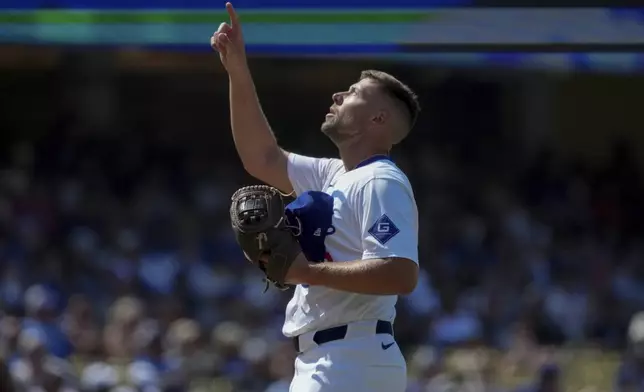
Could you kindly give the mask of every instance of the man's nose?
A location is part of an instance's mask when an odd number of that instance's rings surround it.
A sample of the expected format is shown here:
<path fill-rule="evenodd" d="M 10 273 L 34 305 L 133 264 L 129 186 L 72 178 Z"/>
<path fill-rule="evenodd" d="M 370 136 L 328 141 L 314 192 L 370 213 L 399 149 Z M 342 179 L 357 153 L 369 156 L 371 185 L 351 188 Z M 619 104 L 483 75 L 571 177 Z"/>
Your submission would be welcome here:
<path fill-rule="evenodd" d="M 341 93 L 334 93 L 332 97 L 333 100 L 336 105 L 341 105 L 343 100 L 343 97 Z"/>

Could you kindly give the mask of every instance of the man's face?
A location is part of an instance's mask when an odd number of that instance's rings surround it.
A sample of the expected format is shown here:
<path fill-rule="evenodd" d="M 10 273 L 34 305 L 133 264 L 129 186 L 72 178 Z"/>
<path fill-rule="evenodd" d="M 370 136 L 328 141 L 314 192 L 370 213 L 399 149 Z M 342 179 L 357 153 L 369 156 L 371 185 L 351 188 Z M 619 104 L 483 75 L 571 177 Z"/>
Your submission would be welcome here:
<path fill-rule="evenodd" d="M 322 132 L 328 136 L 333 142 L 337 143 L 342 142 L 350 138 L 368 128 L 377 114 L 377 108 L 379 93 L 377 83 L 370 79 L 364 79 L 350 87 L 347 91 L 337 93 L 333 95 L 333 103 L 321 127 Z"/>

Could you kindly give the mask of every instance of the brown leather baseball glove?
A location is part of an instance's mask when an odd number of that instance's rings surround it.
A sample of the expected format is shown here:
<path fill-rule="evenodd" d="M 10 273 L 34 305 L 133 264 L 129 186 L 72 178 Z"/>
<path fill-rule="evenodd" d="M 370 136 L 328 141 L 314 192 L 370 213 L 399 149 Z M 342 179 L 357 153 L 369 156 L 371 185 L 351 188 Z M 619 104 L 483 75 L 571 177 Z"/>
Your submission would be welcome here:
<path fill-rule="evenodd" d="M 285 215 L 285 204 L 283 195 L 276 188 L 261 185 L 243 187 L 233 194 L 230 215 L 233 229 L 237 240 L 247 259 L 265 274 L 266 280 L 282 290 L 288 289 L 289 285 L 285 284 L 285 277 L 292 263 L 301 251 L 300 246 L 288 225 Z"/>

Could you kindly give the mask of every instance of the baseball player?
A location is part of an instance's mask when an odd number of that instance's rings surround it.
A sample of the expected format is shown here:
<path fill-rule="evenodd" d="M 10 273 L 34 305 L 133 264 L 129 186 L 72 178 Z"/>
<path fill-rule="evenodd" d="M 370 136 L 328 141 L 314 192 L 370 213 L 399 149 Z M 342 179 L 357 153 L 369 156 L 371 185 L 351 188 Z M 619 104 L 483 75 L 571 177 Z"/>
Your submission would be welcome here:
<path fill-rule="evenodd" d="M 296 286 L 293 298 L 287 306 L 283 334 L 292 339 L 298 353 L 290 392 L 403 392 L 406 388 L 406 363 L 392 335 L 397 296 L 409 293 L 416 287 L 418 272 L 418 215 L 413 193 L 408 179 L 389 157 L 390 148 L 405 139 L 420 112 L 417 98 L 409 88 L 390 75 L 377 71 L 367 71 L 346 91 L 334 94 L 332 105 L 320 129 L 337 145 L 341 159 L 318 159 L 287 152 L 280 148 L 262 111 L 247 63 L 240 21 L 232 5 L 226 3 L 231 23 L 222 23 L 211 39 L 211 46 L 218 52 L 229 77 L 232 133 L 237 150 L 247 171 L 256 178 L 286 193 L 296 192 L 297 199 L 286 208 L 298 222 L 298 248 L 295 252 L 290 244 L 283 247 L 281 255 L 290 262 L 284 270 L 284 282 Z M 249 211 L 259 209 L 256 197 L 251 195 L 239 202 Z M 248 260 L 256 257 L 246 253 Z M 262 237 L 257 236 L 261 248 Z M 263 235 L 264 241 L 273 241 Z"/>

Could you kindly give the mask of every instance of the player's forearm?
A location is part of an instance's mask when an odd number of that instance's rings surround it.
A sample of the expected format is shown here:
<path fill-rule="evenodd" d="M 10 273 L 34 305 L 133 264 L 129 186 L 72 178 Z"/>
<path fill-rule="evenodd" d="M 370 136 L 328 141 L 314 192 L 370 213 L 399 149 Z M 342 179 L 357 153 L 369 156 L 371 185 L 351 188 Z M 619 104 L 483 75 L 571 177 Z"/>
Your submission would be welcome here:
<path fill-rule="evenodd" d="M 376 259 L 360 260 L 346 262 L 328 262 L 311 264 L 305 278 L 307 284 L 315 286 L 323 286 L 338 290 L 356 293 L 374 295 L 405 295 L 414 290 L 418 279 L 418 266 L 412 260 Z"/>
<path fill-rule="evenodd" d="M 259 178 L 258 173 L 273 160 L 282 153 L 277 143 L 276 139 L 262 110 L 250 72 L 247 68 L 230 75 L 229 82 L 230 88 L 229 92 L 231 125 L 234 143 L 245 168 L 252 175 Z"/>

